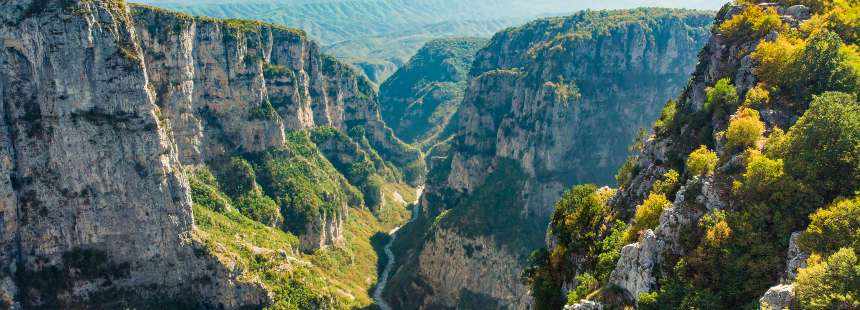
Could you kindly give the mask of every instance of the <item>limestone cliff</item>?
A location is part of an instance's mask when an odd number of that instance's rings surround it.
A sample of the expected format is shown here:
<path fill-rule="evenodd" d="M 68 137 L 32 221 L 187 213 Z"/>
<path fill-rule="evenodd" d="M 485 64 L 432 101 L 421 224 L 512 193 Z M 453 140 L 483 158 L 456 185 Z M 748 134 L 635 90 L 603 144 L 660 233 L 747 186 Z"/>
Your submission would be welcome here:
<path fill-rule="evenodd" d="M 55 308 L 194 306 L 237 308 L 270 304 L 271 294 L 253 279 L 242 276 L 241 266 L 213 256 L 209 248 L 202 246 L 192 210 L 192 194 L 184 166 L 211 166 L 216 173 L 233 157 L 236 169 L 225 171 L 231 186 L 226 192 L 240 188 L 234 201 L 252 200 L 249 205 L 271 207 L 275 202 L 260 195 L 274 195 L 295 184 L 271 187 L 258 181 L 276 179 L 277 167 L 303 167 L 304 177 L 337 189 L 303 194 L 306 201 L 278 199 L 286 222 L 278 214 L 265 223 L 298 233 L 302 249 L 308 251 L 341 242 L 348 207 L 362 208 L 367 201 L 382 205 L 381 198 L 365 201 L 341 173 L 376 196 L 382 192 L 365 180 L 422 182 L 424 168 L 419 151 L 400 142 L 380 119 L 375 92 L 366 78 L 320 52 L 319 47 L 299 31 L 255 22 L 195 18 L 149 7 L 128 6 L 122 1 L 57 1 L 15 0 L 0 3 L 0 171 L 0 266 L 0 307 Z M 362 168 L 331 166 L 342 152 L 351 155 Z M 326 135 L 310 135 L 330 128 L 347 138 L 331 142 Z M 301 214 L 302 222 L 288 215 Z M 295 211 L 301 201 L 303 214 Z"/>
<path fill-rule="evenodd" d="M 529 253 L 542 245 L 553 204 L 566 188 L 578 182 L 610 183 L 614 170 L 624 161 L 627 146 L 636 136 L 638 129 L 649 125 L 658 115 L 662 105 L 684 86 L 696 63 L 696 54 L 707 39 L 711 15 L 701 12 L 654 9 L 641 9 L 626 11 L 588 11 L 568 17 L 539 20 L 498 34 L 477 55 L 471 70 L 471 79 L 459 112 L 460 118 L 447 160 L 430 172 L 426 194 L 421 202 L 422 218 L 402 230 L 398 238 L 399 266 L 386 294 L 391 304 L 406 308 L 471 308 L 494 305 L 498 308 L 525 309 L 530 303 L 526 287 L 520 283 L 519 276 Z"/>

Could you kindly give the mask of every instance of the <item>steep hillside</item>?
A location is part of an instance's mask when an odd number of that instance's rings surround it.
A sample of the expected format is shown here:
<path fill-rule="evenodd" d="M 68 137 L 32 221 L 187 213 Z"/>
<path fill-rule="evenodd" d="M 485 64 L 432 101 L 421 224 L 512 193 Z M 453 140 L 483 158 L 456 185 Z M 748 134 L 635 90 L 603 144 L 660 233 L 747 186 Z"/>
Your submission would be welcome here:
<path fill-rule="evenodd" d="M 719 12 L 711 40 L 703 50 L 692 82 L 676 100 L 668 103 L 647 142 L 634 147 L 638 154 L 619 172 L 620 189 L 599 189 L 595 186 L 577 186 L 558 203 L 550 228 L 549 247 L 532 255 L 532 266 L 525 275 L 534 292 L 537 309 L 559 309 L 566 301 L 570 308 L 635 305 L 642 309 L 786 309 L 857 309 L 860 284 L 859 207 L 856 196 L 860 183 L 860 113 L 856 96 L 860 90 L 860 53 L 858 49 L 860 5 L 855 1 L 782 1 L 778 4 L 746 1 L 726 6 Z"/>
<path fill-rule="evenodd" d="M 462 39 L 441 39 L 428 42 L 407 64 L 400 69 L 380 87 L 380 102 L 382 118 L 394 131 L 397 136 L 407 142 L 422 144 L 425 148 L 433 146 L 436 142 L 446 140 L 453 132 L 452 120 L 463 98 L 463 92 L 467 85 L 468 75 L 476 53 L 486 44 L 488 40 L 477 38 L 466 38 Z"/>
<path fill-rule="evenodd" d="M 0 307 L 50 308 L 251 307 L 347 308 L 368 306 L 372 302 L 368 293 L 376 278 L 378 235 L 408 220 L 407 201 L 424 174 L 420 152 L 399 141 L 380 119 L 375 92 L 367 79 L 327 55 L 301 31 L 257 22 L 197 18 L 149 7 L 127 5 L 122 1 L 47 1 L 19 0 L 0 3 L 0 108 L 0 162 L 2 195 L 0 249 Z"/>
<path fill-rule="evenodd" d="M 446 160 L 434 168 L 428 177 L 427 190 L 421 201 L 422 216 L 399 233 L 395 247 L 398 253 L 398 267 L 385 294 L 390 304 L 401 308 L 526 308 L 530 299 L 519 278 L 529 253 L 542 245 L 553 204 L 566 188 L 579 182 L 610 183 L 613 171 L 625 161 L 627 145 L 637 136 L 637 129 L 653 122 L 664 103 L 684 86 L 695 65 L 696 54 L 707 39 L 712 15 L 703 12 L 657 9 L 641 9 L 625 11 L 587 11 L 569 17 L 545 19 L 499 33 L 478 53 L 471 70 L 471 79 L 459 112 L 459 123 Z"/>

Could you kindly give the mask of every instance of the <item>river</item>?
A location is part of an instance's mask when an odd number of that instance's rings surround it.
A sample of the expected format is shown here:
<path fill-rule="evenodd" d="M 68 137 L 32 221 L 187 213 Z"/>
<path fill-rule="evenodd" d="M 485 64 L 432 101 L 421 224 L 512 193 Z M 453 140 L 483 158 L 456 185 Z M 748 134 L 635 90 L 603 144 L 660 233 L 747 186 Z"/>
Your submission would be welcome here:
<path fill-rule="evenodd" d="M 398 230 L 403 226 L 398 226 L 388 233 L 391 238 L 384 248 L 384 252 L 387 258 L 387 262 L 382 274 L 373 293 L 373 297 L 377 306 L 383 310 L 392 310 L 391 306 L 383 299 L 383 293 L 395 262 L 395 256 L 391 248 L 391 247 L 396 239 Z M 424 187 L 422 186 L 417 188 L 416 193 L 416 199 L 413 203 L 413 208 L 410 222 L 414 221 L 418 214 L 418 204 L 423 193 Z"/>

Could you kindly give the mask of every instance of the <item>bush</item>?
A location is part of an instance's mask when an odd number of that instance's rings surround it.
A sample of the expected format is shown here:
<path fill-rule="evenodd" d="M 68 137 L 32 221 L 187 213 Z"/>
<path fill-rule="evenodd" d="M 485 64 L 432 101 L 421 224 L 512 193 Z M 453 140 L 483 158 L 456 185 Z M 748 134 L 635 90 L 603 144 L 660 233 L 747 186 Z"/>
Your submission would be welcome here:
<path fill-rule="evenodd" d="M 789 131 L 786 138 L 785 163 L 786 171 L 798 178 L 828 200 L 831 200 L 838 196 L 849 196 L 854 194 L 854 190 L 860 188 L 860 106 L 854 96 L 842 93 L 827 93 L 816 97 L 809 108 Z"/>
<path fill-rule="evenodd" d="M 778 14 L 774 8 L 769 8 L 766 10 L 757 5 L 746 5 L 741 13 L 735 15 L 730 19 L 722 23 L 719 27 L 719 33 L 731 41 L 749 40 L 750 41 L 763 37 L 772 31 L 778 30 L 782 27 L 782 23 Z"/>
<path fill-rule="evenodd" d="M 818 210 L 810 216 L 811 222 L 805 231 L 801 234 L 801 245 L 808 251 L 824 255 L 830 254 L 841 248 L 850 247 L 860 250 L 860 198 L 856 198 L 851 200 L 845 200 L 837 202 L 826 208 Z"/>
<path fill-rule="evenodd" d="M 718 155 L 703 145 L 698 149 L 690 154 L 687 163 L 687 171 L 689 175 L 711 175 L 715 171 L 718 159 Z"/>
<path fill-rule="evenodd" d="M 217 183 L 214 177 L 208 169 L 203 168 L 190 174 L 189 180 L 192 201 L 194 205 L 201 206 L 219 212 L 225 211 L 230 205 L 230 199 L 222 194 L 217 187 Z"/>
<path fill-rule="evenodd" d="M 637 209 L 634 217 L 634 221 L 628 231 L 626 238 L 628 242 L 635 242 L 638 237 L 639 233 L 645 230 L 656 228 L 659 224 L 660 217 L 663 211 L 664 210 L 672 206 L 671 202 L 662 194 L 656 194 L 652 193 Z"/>
<path fill-rule="evenodd" d="M 602 240 L 601 245 L 601 252 L 598 256 L 594 274 L 601 283 L 607 282 L 611 273 L 615 268 L 620 257 L 622 247 L 626 244 L 625 236 L 627 232 L 627 225 L 621 221 L 616 221 L 611 231 L 607 237 Z"/>
<path fill-rule="evenodd" d="M 828 258 L 825 262 L 813 264 L 799 271 L 795 288 L 797 299 L 803 309 L 855 309 L 860 308 L 860 263 L 855 252 L 851 249 L 843 248 Z"/>
<path fill-rule="evenodd" d="M 755 146 L 757 142 L 763 135 L 765 128 L 764 123 L 760 120 L 758 111 L 747 108 L 742 108 L 731 121 L 725 135 L 727 141 L 726 146 L 727 152 L 734 152 Z"/>
<path fill-rule="evenodd" d="M 680 186 L 679 180 L 680 176 L 678 172 L 673 169 L 671 169 L 665 173 L 662 180 L 657 180 L 652 187 L 652 192 L 665 195 L 667 197 L 673 197 L 675 193 L 676 193 Z"/>
<path fill-rule="evenodd" d="M 213 166 L 217 167 L 217 178 L 219 182 L 221 190 L 233 199 L 237 199 L 244 194 L 256 189 L 256 177 L 254 169 L 249 162 L 242 158 L 238 157 L 233 157 L 226 161 L 214 164 Z"/>
<path fill-rule="evenodd" d="M 599 283 L 597 279 L 590 274 L 585 273 L 576 277 L 576 279 L 578 284 L 574 290 L 568 293 L 567 300 L 567 304 L 573 304 L 577 303 L 581 300 L 586 298 L 588 294 L 598 289 L 599 287 Z"/>
<path fill-rule="evenodd" d="M 743 175 L 743 187 L 751 189 L 757 192 L 762 192 L 769 188 L 784 176 L 784 164 L 782 159 L 771 159 L 757 151 L 751 151 L 747 156 L 747 164 L 746 169 Z"/>
<path fill-rule="evenodd" d="M 739 98 L 735 86 L 731 84 L 730 78 L 723 78 L 716 83 L 714 87 L 711 87 L 706 90 L 706 96 L 705 109 L 707 110 L 727 107 L 732 108 L 738 105 Z"/>
<path fill-rule="evenodd" d="M 279 227 L 284 224 L 284 219 L 276 202 L 258 191 L 252 191 L 242 196 L 237 200 L 235 205 L 239 212 L 250 219 L 271 227 Z"/>
<path fill-rule="evenodd" d="M 792 81 L 793 77 L 791 71 L 794 67 L 799 53 L 805 46 L 805 41 L 786 35 L 781 35 L 774 41 L 763 40 L 752 54 L 752 56 L 758 63 L 754 70 L 755 75 L 766 84 L 772 87 L 780 87 L 784 88 L 794 84 Z"/>
<path fill-rule="evenodd" d="M 744 107 L 750 107 L 759 109 L 768 107 L 770 99 L 770 95 L 768 90 L 761 84 L 756 85 L 758 86 L 752 88 L 748 90 L 744 103 Z"/>
<path fill-rule="evenodd" d="M 813 95 L 817 95 L 827 91 L 838 91 L 855 94 L 860 90 L 860 58 L 855 48 L 845 45 L 837 33 L 825 30 L 813 33 L 804 48 L 799 54 L 795 63 L 789 73 L 794 79 L 794 83 L 788 85 L 787 90 L 791 90 L 791 94 L 798 100 L 805 101 L 811 100 Z"/>
<path fill-rule="evenodd" d="M 556 205 L 556 210 L 552 218 L 550 233 L 558 236 L 562 244 L 567 244 L 568 248 L 576 250 L 578 254 L 582 254 L 588 257 L 596 257 L 599 250 L 598 246 L 600 234 L 607 211 L 605 204 L 598 196 L 596 185 L 591 184 L 577 186 L 565 193 Z"/>
<path fill-rule="evenodd" d="M 666 137 L 670 135 L 675 119 L 677 112 L 677 102 L 673 100 L 667 103 L 662 111 L 660 116 L 654 125 L 654 132 L 657 137 Z"/>
<path fill-rule="evenodd" d="M 619 187 L 625 187 L 629 186 L 636 172 L 636 168 L 638 159 L 638 156 L 630 156 L 619 170 L 615 177 Z"/>

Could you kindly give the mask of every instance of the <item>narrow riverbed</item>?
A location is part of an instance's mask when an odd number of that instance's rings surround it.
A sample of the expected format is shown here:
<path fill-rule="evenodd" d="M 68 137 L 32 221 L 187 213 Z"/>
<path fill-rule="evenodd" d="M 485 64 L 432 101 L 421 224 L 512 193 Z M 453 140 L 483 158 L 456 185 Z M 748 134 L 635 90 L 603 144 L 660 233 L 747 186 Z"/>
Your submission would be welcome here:
<path fill-rule="evenodd" d="M 387 258 L 387 262 L 382 274 L 373 293 L 373 297 L 377 306 L 383 310 L 393 310 L 388 303 L 384 300 L 383 295 L 389 276 L 392 271 L 395 261 L 395 257 L 391 247 L 397 236 L 397 231 L 403 226 L 398 226 L 388 233 L 391 238 L 384 248 L 384 252 Z M 416 195 L 416 199 L 412 205 L 413 208 L 410 222 L 416 218 L 418 213 L 418 203 L 424 190 L 423 186 L 417 188 Z"/>

